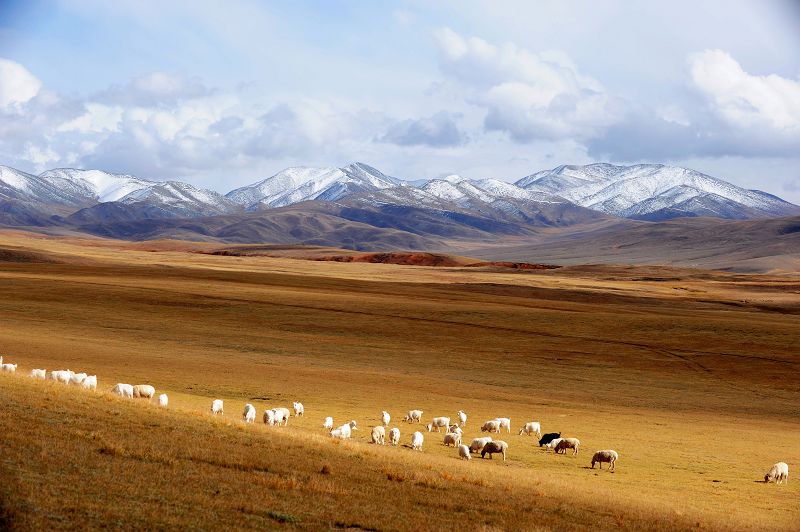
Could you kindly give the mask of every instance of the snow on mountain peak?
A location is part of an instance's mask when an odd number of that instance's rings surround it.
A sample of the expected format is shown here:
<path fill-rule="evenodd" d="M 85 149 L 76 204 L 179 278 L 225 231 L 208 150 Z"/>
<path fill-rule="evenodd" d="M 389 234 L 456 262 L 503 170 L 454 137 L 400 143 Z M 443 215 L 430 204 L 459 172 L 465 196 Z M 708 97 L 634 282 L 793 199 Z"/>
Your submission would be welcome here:
<path fill-rule="evenodd" d="M 718 212 L 720 202 L 728 202 L 725 217 L 749 217 L 755 215 L 777 215 L 797 212 L 795 206 L 762 192 L 746 190 L 721 180 L 690 169 L 659 164 L 640 164 L 629 166 L 618 166 L 604 163 L 582 166 L 566 165 L 535 173 L 515 183 L 526 190 L 552 194 L 563 197 L 576 204 L 616 216 L 642 218 L 665 216 L 676 216 L 682 214 L 692 216 Z M 698 208 L 704 204 L 708 204 L 708 208 Z"/>

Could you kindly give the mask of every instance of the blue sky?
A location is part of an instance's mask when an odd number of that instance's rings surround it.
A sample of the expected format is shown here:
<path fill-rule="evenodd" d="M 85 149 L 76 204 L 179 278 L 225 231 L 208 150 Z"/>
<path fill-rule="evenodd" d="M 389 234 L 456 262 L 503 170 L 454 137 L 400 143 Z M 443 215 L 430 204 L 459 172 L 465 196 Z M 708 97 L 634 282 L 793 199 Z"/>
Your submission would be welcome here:
<path fill-rule="evenodd" d="M 457 173 L 473 178 L 492 177 L 513 181 L 538 170 L 563 164 L 658 162 L 688 166 L 751 188 L 759 188 L 800 203 L 800 1 L 691 2 L 573 1 L 310 2 L 33 0 L 0 2 L 0 163 L 35 172 L 65 166 L 104 169 L 158 179 L 181 179 L 222 191 L 261 179 L 289 165 L 343 165 L 358 159 L 401 178 L 415 179 Z"/>

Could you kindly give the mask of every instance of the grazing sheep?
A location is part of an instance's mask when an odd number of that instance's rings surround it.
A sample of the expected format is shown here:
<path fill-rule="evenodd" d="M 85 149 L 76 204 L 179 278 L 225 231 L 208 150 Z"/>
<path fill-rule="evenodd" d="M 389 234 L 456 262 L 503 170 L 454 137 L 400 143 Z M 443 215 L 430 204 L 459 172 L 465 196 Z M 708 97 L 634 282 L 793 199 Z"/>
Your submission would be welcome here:
<path fill-rule="evenodd" d="M 573 449 L 573 456 L 578 454 L 580 442 L 577 438 L 562 438 L 555 447 L 555 454 L 566 454 L 566 449 Z"/>
<path fill-rule="evenodd" d="M 150 399 L 154 396 L 155 392 L 155 388 L 153 386 L 144 384 L 146 385 L 137 385 L 133 386 L 133 396 L 139 398 L 145 398 Z"/>
<path fill-rule="evenodd" d="M 3 363 L 5 364 L 0 365 L 0 368 L 2 368 L 2 371 L 5 372 L 11 373 L 15 373 L 17 368 L 18 364 L 7 364 Z"/>
<path fill-rule="evenodd" d="M 290 416 L 290 411 L 286 408 L 282 407 L 278 407 L 272 409 L 274 413 L 274 423 L 280 426 L 284 426 L 288 425 L 288 420 Z"/>
<path fill-rule="evenodd" d="M 391 445 L 395 446 L 399 444 L 400 440 L 400 432 L 399 428 L 395 427 L 396 428 L 391 429 L 389 433 L 389 441 Z"/>
<path fill-rule="evenodd" d="M 97 386 L 97 375 L 92 375 L 86 377 L 81 384 L 82 388 L 90 390 L 96 390 Z"/>
<path fill-rule="evenodd" d="M 556 438 L 545 444 L 545 452 L 552 450 L 556 447 L 561 440 L 563 438 Z"/>
<path fill-rule="evenodd" d="M 412 436 L 411 446 L 413 450 L 417 450 L 421 451 L 424 439 L 423 433 L 416 431 Z"/>
<path fill-rule="evenodd" d="M 384 427 L 389 425 L 388 424 L 390 423 L 391 417 L 389 413 L 385 411 L 382 411 L 381 418 Z"/>
<path fill-rule="evenodd" d="M 275 424 L 275 414 L 274 410 L 270 409 L 269 410 L 265 410 L 263 416 L 263 423 L 271 426 Z"/>
<path fill-rule="evenodd" d="M 375 444 L 384 445 L 385 443 L 385 430 L 383 426 L 374 426 L 371 432 L 371 443 Z"/>
<path fill-rule="evenodd" d="M 83 381 L 89 376 L 85 373 L 77 373 L 73 375 L 72 375 L 69 382 L 74 385 L 81 385 Z"/>
<path fill-rule="evenodd" d="M 295 417 L 302 416 L 304 415 L 304 405 L 300 402 L 293 402 L 293 408 Z"/>
<path fill-rule="evenodd" d="M 788 483 L 789 472 L 788 465 L 784 462 L 779 462 L 774 464 L 764 477 L 764 483 L 775 482 L 776 484 L 780 484 L 784 482 Z"/>
<path fill-rule="evenodd" d="M 256 418 L 256 411 L 255 407 L 251 404 L 247 403 L 244 408 L 243 415 L 243 420 L 247 423 L 254 423 Z"/>
<path fill-rule="evenodd" d="M 167 394 L 160 394 L 158 399 L 159 401 L 159 406 L 163 407 L 167 407 L 168 405 L 168 398 Z"/>
<path fill-rule="evenodd" d="M 46 370 L 42 369 L 32 369 L 30 373 L 30 377 L 34 378 L 45 379 L 46 377 Z"/>
<path fill-rule="evenodd" d="M 481 456 L 483 459 L 487 453 L 492 460 L 493 454 L 500 453 L 503 455 L 503 459 L 505 462 L 507 453 L 508 445 L 506 442 L 499 440 L 494 440 L 486 444 L 481 451 Z"/>
<path fill-rule="evenodd" d="M 555 439 L 561 437 L 561 433 L 559 432 L 557 433 L 547 433 L 542 436 L 538 442 L 540 447 L 544 446 L 545 445 Z"/>
<path fill-rule="evenodd" d="M 492 441 L 492 437 L 482 437 L 473 439 L 469 447 L 470 452 L 475 453 L 479 453 L 483 448 L 486 444 Z"/>
<path fill-rule="evenodd" d="M 457 424 L 452 426 L 451 426 L 448 431 L 450 433 L 457 434 L 461 437 L 463 435 L 463 431 L 460 426 Z"/>
<path fill-rule="evenodd" d="M 444 435 L 443 444 L 446 446 L 451 446 L 456 447 L 461 444 L 461 438 L 460 434 L 452 433 L 448 433 Z"/>
<path fill-rule="evenodd" d="M 337 428 L 332 430 L 330 434 L 332 438 L 343 439 L 349 439 L 351 436 L 353 430 L 358 430 L 356 426 L 356 421 L 354 420 L 346 424 L 341 426 Z"/>
<path fill-rule="evenodd" d="M 407 414 L 402 420 L 410 423 L 416 421 L 417 423 L 421 423 L 421 419 L 423 412 L 422 410 L 409 410 Z"/>
<path fill-rule="evenodd" d="M 462 460 L 471 460 L 470 449 L 469 447 L 463 444 L 458 445 L 458 450 L 459 458 Z"/>
<path fill-rule="evenodd" d="M 481 432 L 485 432 L 498 433 L 500 432 L 500 422 L 496 419 L 494 420 L 486 421 L 481 428 Z"/>
<path fill-rule="evenodd" d="M 463 426 L 466 424 L 467 420 L 467 414 L 461 410 L 459 410 L 457 414 L 457 416 L 459 420 L 460 425 Z"/>
<path fill-rule="evenodd" d="M 522 435 L 524 433 L 529 436 L 533 434 L 537 434 L 537 437 L 541 437 L 541 427 L 540 423 L 535 421 L 527 422 L 524 427 L 519 431 L 519 435 Z"/>
<path fill-rule="evenodd" d="M 224 415 L 223 402 L 224 401 L 220 399 L 216 399 L 212 401 L 211 412 L 212 415 Z"/>
<path fill-rule="evenodd" d="M 333 417 L 327 416 L 324 420 L 323 427 L 329 431 L 333 429 Z"/>
<path fill-rule="evenodd" d="M 595 452 L 592 458 L 591 465 L 593 470 L 595 463 L 599 463 L 600 470 L 602 468 L 602 463 L 609 463 L 609 471 L 613 471 L 615 467 L 615 463 L 619 456 L 617 452 L 613 450 L 600 450 Z"/>
<path fill-rule="evenodd" d="M 426 425 L 428 432 L 432 432 L 432 429 L 436 429 L 436 432 L 440 432 L 440 428 L 444 427 L 447 433 L 449 429 L 450 419 L 449 417 L 434 417 L 431 422 Z"/>
<path fill-rule="evenodd" d="M 499 417 L 494 419 L 499 422 L 500 428 L 505 428 L 509 434 L 511 431 L 511 423 L 510 418 L 504 418 Z"/>
<path fill-rule="evenodd" d="M 126 397 L 131 398 L 133 397 L 133 386 L 129 384 L 118 383 L 112 388 L 112 393 L 116 394 L 122 397 Z"/>

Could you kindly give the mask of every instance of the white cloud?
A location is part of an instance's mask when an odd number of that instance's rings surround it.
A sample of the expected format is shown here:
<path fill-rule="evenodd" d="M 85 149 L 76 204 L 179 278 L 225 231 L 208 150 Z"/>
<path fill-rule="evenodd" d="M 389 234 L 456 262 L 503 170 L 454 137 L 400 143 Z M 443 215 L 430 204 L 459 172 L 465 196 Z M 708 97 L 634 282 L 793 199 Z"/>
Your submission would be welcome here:
<path fill-rule="evenodd" d="M 0 108 L 6 108 L 28 102 L 38 94 L 42 85 L 39 79 L 29 72 L 25 67 L 18 63 L 8 59 L 0 58 Z"/>
<path fill-rule="evenodd" d="M 440 65 L 447 78 L 463 88 L 465 99 L 486 110 L 485 127 L 490 130 L 504 131 L 516 140 L 525 141 L 537 138 L 556 139 L 572 137 L 587 138 L 597 135 L 601 129 L 615 121 L 612 103 L 599 82 L 579 72 L 573 61 L 564 52 L 550 51 L 535 53 L 518 47 L 511 43 L 495 45 L 477 37 L 465 38 L 449 28 L 442 28 L 435 33 L 440 53 Z"/>
<path fill-rule="evenodd" d="M 713 105 L 715 110 L 730 124 L 738 127 L 767 126 L 778 131 L 800 133 L 800 82 L 772 74 L 765 76 L 752 75 L 746 72 L 736 60 L 724 51 L 716 49 L 690 54 L 688 59 L 693 83 Z"/>
<path fill-rule="evenodd" d="M 105 131 L 116 131 L 123 116 L 123 108 L 118 106 L 108 106 L 103 104 L 93 103 L 88 103 L 86 106 L 86 112 L 78 117 L 63 123 L 55 129 L 59 132 L 66 132 L 73 131 L 81 133 L 99 133 Z"/>

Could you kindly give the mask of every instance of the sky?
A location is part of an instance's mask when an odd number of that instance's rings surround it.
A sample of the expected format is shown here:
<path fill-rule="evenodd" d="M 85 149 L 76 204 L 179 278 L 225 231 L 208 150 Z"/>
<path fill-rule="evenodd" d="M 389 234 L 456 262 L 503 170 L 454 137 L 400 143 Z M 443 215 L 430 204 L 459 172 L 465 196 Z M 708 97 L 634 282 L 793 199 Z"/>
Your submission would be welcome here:
<path fill-rule="evenodd" d="M 449 174 L 514 181 L 544 168 L 603 161 L 620 164 L 661 163 L 690 167 L 747 188 L 758 188 L 800 204 L 800 1 L 774 0 L 641 2 L 616 0 L 379 2 L 353 1 L 285 2 L 178 0 L 0 0 L 0 163 L 34 173 L 57 167 L 94 168 L 154 179 L 177 179 L 223 192 L 265 178 L 288 166 L 342 166 L 358 160 L 403 179 L 431 178 Z"/>

